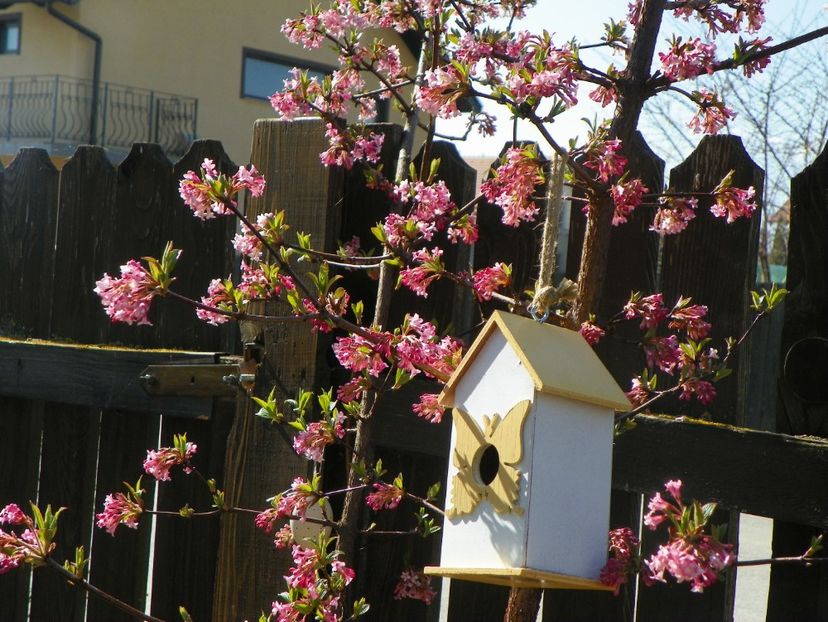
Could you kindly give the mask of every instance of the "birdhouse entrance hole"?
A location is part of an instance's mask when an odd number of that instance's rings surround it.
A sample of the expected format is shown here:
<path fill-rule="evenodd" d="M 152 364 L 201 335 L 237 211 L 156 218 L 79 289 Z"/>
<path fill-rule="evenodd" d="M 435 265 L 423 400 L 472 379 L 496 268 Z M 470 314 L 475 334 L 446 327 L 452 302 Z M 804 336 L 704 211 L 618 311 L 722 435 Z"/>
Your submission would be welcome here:
<path fill-rule="evenodd" d="M 488 485 L 492 483 L 496 477 L 500 464 L 500 457 L 496 447 L 490 444 L 481 452 L 478 464 L 478 476 L 480 480 L 484 485 Z"/>

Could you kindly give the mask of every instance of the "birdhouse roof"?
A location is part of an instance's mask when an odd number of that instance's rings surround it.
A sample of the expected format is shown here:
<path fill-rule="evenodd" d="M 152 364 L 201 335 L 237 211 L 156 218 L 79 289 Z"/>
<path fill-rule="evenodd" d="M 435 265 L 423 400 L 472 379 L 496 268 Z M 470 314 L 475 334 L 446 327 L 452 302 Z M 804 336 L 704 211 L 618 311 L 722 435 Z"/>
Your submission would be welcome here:
<path fill-rule="evenodd" d="M 453 406 L 455 388 L 467 370 L 471 368 L 477 356 L 494 331 L 499 330 L 513 349 L 533 381 L 536 391 L 623 411 L 630 409 L 630 402 L 591 347 L 578 332 L 512 314 L 496 311 L 492 315 L 444 387 L 439 400 L 444 406 Z"/>

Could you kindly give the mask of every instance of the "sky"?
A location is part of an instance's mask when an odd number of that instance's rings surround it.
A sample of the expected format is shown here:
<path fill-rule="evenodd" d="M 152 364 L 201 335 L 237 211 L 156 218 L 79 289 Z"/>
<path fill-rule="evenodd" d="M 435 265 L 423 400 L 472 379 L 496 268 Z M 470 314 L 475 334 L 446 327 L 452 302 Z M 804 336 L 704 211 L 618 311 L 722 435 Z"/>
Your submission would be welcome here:
<path fill-rule="evenodd" d="M 553 34 L 553 40 L 559 43 L 575 37 L 583 44 L 598 42 L 603 31 L 602 25 L 608 18 L 623 19 L 626 13 L 627 0 L 539 0 L 537 5 L 529 14 L 522 27 L 531 31 L 546 29 Z M 828 24 L 828 14 L 824 0 L 769 0 L 767 6 L 767 21 L 763 33 L 774 36 L 774 43 L 786 39 L 785 33 L 800 33 Z M 484 111 L 496 115 L 498 130 L 494 137 L 482 137 L 475 130 L 465 142 L 456 143 L 459 150 L 465 157 L 496 156 L 505 142 L 513 138 L 513 125 L 506 110 L 490 102 L 483 102 Z M 602 109 L 587 98 L 590 87 L 579 93 L 579 105 L 556 118 L 549 128 L 554 138 L 563 145 L 576 136 L 584 137 L 587 128 L 580 119 L 606 116 L 612 108 Z M 690 26 L 669 16 L 662 27 L 661 40 L 668 39 L 671 33 L 691 34 Z M 465 128 L 465 120 L 461 118 L 438 122 L 438 131 L 450 135 L 461 135 Z M 603 51 L 601 58 L 583 56 L 586 63 L 605 70 L 611 57 Z M 530 127 L 520 126 L 517 133 L 518 140 L 539 140 L 537 133 Z M 818 53 L 828 54 L 828 42 L 823 40 L 808 44 Z M 729 42 L 726 49 L 731 49 Z"/>

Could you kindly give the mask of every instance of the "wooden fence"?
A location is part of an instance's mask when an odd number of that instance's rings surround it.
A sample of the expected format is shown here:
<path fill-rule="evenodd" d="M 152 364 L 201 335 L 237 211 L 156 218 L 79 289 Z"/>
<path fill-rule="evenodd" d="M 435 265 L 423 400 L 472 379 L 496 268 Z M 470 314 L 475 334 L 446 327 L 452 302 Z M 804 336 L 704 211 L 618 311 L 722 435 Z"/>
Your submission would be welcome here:
<path fill-rule="evenodd" d="M 297 325 L 237 331 L 204 326 L 186 307 L 170 302 L 155 310 L 151 328 L 110 325 L 92 291 L 95 279 L 130 257 L 159 254 L 168 238 L 184 249 L 175 286 L 189 296 L 199 297 L 211 278 L 233 271 L 227 219 L 195 220 L 177 197 L 177 179 L 207 156 L 233 168 L 218 142 L 200 141 L 178 163 L 170 164 L 157 146 L 139 143 L 117 168 L 97 148 L 83 147 L 58 171 L 42 150 L 22 150 L 0 177 L 0 501 L 69 507 L 62 518 L 57 559 L 71 557 L 74 546 L 83 544 L 92 556 L 90 581 L 163 619 L 178 620 L 177 605 L 185 605 L 196 621 L 254 618 L 278 593 L 288 560 L 243 515 L 204 520 L 145 521 L 137 531 L 122 529 L 115 539 L 93 526 L 93 514 L 124 479 L 135 482 L 147 448 L 170 443 L 171 434 L 184 432 L 199 445 L 198 470 L 223 482 L 229 502 L 256 508 L 306 468 L 280 436 L 219 380 L 244 356 L 263 356 L 256 390 L 267 391 L 274 383 L 285 398 L 302 386 L 326 386 L 340 378 L 330 356 L 330 338 Z M 720 501 L 735 543 L 738 510 L 776 518 L 775 553 L 802 553 L 814 529 L 828 529 L 828 441 L 766 433 L 774 407 L 757 408 L 755 396 L 774 403 L 779 346 L 769 322 L 755 335 L 711 408 L 688 410 L 721 426 L 654 416 L 639 416 L 638 427 L 615 442 L 612 526 L 638 524 L 641 494 L 658 490 L 668 478 L 683 478 L 690 495 Z M 668 302 L 683 293 L 711 307 L 716 339 L 741 333 L 749 320 L 746 294 L 755 277 L 758 218 L 726 227 L 700 204 L 699 215 L 683 235 L 663 242 L 648 230 L 646 208 L 613 234 L 608 277 L 600 315 L 615 315 L 632 290 L 664 291 Z M 245 205 L 249 215 L 286 208 L 292 229 L 311 233 L 316 245 L 328 248 L 357 234 L 366 244 L 384 208 L 381 193 L 365 189 L 359 170 L 346 175 L 320 167 L 317 156 L 326 141 L 320 123 L 260 121 L 255 128 L 252 161 L 268 178 L 267 193 Z M 807 358 L 809 338 L 826 338 L 826 177 L 825 154 L 793 183 L 789 285 L 794 291 L 787 305 L 783 335 L 784 353 L 796 345 Z M 607 594 L 546 591 L 543 621 L 610 620 L 669 621 L 731 620 L 734 580 L 730 579 L 696 596 L 684 586 L 647 588 L 616 599 Z M 385 400 L 375 431 L 379 455 L 390 472 L 406 471 L 408 487 L 419 490 L 444 478 L 450 423 L 432 426 L 410 414 L 410 399 L 428 383 L 416 382 Z M 129 619 L 98 600 L 84 596 L 44 570 L 0 576 L 0 610 L 3 621 L 88 621 Z M 359 563 L 358 576 L 372 579 L 360 587 L 372 604 L 371 620 L 438 620 L 438 607 L 390 597 L 401 569 L 438 560 L 439 538 L 427 550 L 418 539 L 373 540 Z M 732 168 L 738 185 L 761 187 L 762 173 L 750 160 L 737 137 L 707 138 L 669 177 L 674 191 L 709 191 Z M 477 267 L 496 261 L 515 262 L 518 291 L 534 280 L 537 233 L 530 225 L 505 229 L 492 205 L 480 206 L 481 241 L 472 260 Z M 768 620 L 827 620 L 825 571 L 788 567 L 772 573 Z M 781 432 L 826 434 L 820 390 L 827 367 L 810 368 L 812 385 L 789 373 L 782 380 Z M 424 300 L 400 291 L 391 310 L 394 319 L 416 310 L 470 338 L 481 316 L 469 297 L 444 289 Z M 451 581 L 447 618 L 450 622 L 501 620 L 508 590 Z M 187 503 L 204 510 L 211 502 L 196 477 L 179 477 L 161 487 L 146 479 L 147 498 L 173 511 Z M 599 353 L 624 387 L 644 363 L 623 327 L 602 344 Z M 432 152 L 458 203 L 473 197 L 474 173 L 449 145 L 437 144 Z M 138 378 L 147 365 L 176 365 L 175 394 L 148 397 Z M 630 163 L 651 188 L 662 188 L 663 164 L 641 140 Z M 567 273 L 575 275 L 584 225 L 578 209 L 572 209 Z M 372 284 L 360 274 L 346 274 L 348 290 L 372 309 Z M 400 135 L 399 128 L 383 125 L 385 169 L 392 167 Z M 335 487 L 342 458 L 334 452 L 326 458 L 325 486 Z M 410 512 L 370 517 L 382 526 L 407 525 Z M 448 265 L 468 266 L 469 255 L 446 253 Z M 686 404 L 672 403 L 663 412 L 685 412 Z"/>

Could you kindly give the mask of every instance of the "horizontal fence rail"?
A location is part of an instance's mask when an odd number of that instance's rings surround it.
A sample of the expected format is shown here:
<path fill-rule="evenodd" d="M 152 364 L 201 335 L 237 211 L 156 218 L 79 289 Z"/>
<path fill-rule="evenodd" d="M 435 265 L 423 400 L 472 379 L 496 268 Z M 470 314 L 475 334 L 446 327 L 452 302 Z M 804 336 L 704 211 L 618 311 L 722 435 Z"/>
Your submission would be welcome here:
<path fill-rule="evenodd" d="M 93 81 L 57 75 L 33 75 L 0 78 L 0 134 L 7 143 L 49 145 L 52 149 L 63 146 L 91 143 L 118 150 L 129 150 L 134 142 L 156 142 L 172 157 L 182 156 L 196 136 L 198 102 L 196 98 L 103 82 L 98 87 L 97 102 L 93 102 L 95 91 Z M 91 124 L 93 106 L 97 106 L 94 131 Z"/>

